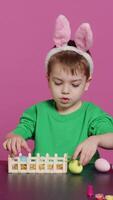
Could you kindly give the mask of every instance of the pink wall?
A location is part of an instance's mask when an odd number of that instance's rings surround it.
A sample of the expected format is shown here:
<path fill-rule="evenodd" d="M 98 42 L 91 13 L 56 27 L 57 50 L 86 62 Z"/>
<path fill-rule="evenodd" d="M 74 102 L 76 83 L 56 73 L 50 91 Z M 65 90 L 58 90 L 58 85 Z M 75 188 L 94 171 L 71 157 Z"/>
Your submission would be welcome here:
<path fill-rule="evenodd" d="M 0 159 L 7 159 L 7 154 L 2 147 L 2 143 L 6 133 L 13 129 L 18 122 L 20 114 L 29 106 L 41 100 L 47 99 L 50 96 L 44 72 L 44 59 L 47 52 L 53 45 L 52 39 L 54 24 L 57 15 L 62 14 L 66 15 L 70 19 L 72 30 L 72 36 L 74 36 L 74 32 L 81 22 L 90 22 L 94 33 L 94 45 L 92 50 L 95 66 L 94 78 L 88 93 L 85 95 L 86 100 L 92 101 L 102 107 L 102 108 L 113 116 L 113 89 L 112 85 L 113 81 L 112 77 L 113 71 L 113 28 L 112 24 L 113 14 L 113 1 L 109 0 L 109 5 L 107 0 L 97 0 L 93 1 L 89 0 L 59 0 L 55 1 L 51 0 L 21 0 L 17 1 L 13 0 L 1 0 L 0 3 Z M 103 156 L 113 162 L 113 151 L 110 152 L 102 151 Z"/>

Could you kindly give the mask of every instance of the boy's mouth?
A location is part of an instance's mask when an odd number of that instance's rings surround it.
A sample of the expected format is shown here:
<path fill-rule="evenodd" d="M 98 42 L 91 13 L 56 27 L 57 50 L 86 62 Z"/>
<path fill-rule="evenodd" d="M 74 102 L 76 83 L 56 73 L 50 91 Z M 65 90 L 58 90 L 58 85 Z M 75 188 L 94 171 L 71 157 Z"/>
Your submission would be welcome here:
<path fill-rule="evenodd" d="M 68 103 L 69 102 L 69 98 L 63 97 L 61 99 L 62 104 L 63 103 Z"/>

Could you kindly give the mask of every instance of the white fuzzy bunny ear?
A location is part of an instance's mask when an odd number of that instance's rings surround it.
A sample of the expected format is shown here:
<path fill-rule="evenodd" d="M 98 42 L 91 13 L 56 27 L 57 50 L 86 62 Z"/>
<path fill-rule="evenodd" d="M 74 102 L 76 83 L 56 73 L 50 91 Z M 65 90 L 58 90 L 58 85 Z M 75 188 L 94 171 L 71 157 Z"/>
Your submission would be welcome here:
<path fill-rule="evenodd" d="M 56 24 L 55 29 L 54 37 L 53 39 L 56 46 L 57 47 L 64 46 L 62 45 L 68 44 L 66 43 L 70 40 L 71 34 L 71 30 L 69 22 L 67 18 L 63 15 L 59 15 L 56 20 Z"/>
<path fill-rule="evenodd" d="M 77 48 L 81 49 L 81 50 L 85 51 L 90 50 L 88 49 L 92 46 L 93 42 L 93 35 L 90 25 L 88 23 L 84 23 L 82 24 L 81 24 L 79 28 L 77 30 L 75 34 L 75 41 Z"/>

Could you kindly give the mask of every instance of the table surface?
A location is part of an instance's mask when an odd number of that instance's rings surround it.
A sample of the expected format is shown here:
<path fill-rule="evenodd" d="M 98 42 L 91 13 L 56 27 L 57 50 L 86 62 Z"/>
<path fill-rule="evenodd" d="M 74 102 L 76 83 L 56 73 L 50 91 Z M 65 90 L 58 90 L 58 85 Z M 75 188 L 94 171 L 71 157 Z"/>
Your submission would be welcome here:
<path fill-rule="evenodd" d="M 0 161 L 0 200 L 39 200 L 37 199 L 44 200 L 86 200 L 88 199 L 86 195 L 87 188 L 88 184 L 92 184 L 94 188 L 94 192 L 97 193 L 103 193 L 104 195 L 109 194 L 113 194 L 113 171 L 107 172 L 108 173 L 103 173 L 97 172 L 93 165 L 90 165 L 84 168 L 83 172 L 79 175 L 74 175 L 69 173 L 65 174 L 8 174 L 7 171 L 7 162 L 5 161 Z"/>

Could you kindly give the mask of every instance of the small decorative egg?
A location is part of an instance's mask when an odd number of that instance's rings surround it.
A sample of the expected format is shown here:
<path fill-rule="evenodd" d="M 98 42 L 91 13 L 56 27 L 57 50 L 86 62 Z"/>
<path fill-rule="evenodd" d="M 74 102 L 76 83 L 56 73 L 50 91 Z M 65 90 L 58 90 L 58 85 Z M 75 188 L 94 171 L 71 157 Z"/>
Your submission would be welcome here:
<path fill-rule="evenodd" d="M 27 162 L 27 157 L 25 156 L 20 156 L 20 161 L 23 162 Z"/>
<path fill-rule="evenodd" d="M 105 195 L 105 199 L 108 200 L 113 200 L 113 195 Z"/>
<path fill-rule="evenodd" d="M 106 172 L 110 170 L 110 164 L 106 159 L 100 158 L 96 160 L 95 163 L 95 167 L 98 171 L 102 172 Z"/>

